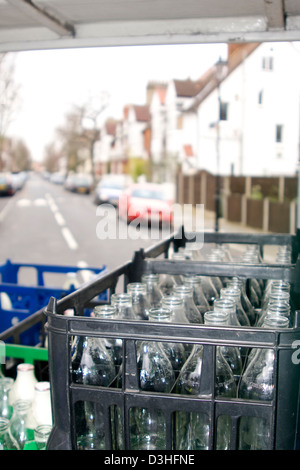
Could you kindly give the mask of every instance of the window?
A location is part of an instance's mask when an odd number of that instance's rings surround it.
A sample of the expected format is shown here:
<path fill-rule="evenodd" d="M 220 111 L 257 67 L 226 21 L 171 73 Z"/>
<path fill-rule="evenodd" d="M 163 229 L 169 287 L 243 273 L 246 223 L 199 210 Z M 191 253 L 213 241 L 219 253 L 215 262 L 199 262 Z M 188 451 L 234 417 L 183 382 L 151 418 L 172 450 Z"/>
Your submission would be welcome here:
<path fill-rule="evenodd" d="M 268 56 L 270 57 L 263 57 L 262 60 L 262 69 L 265 70 L 269 70 L 269 71 L 273 70 L 274 62 L 274 60 L 272 56 Z"/>
<path fill-rule="evenodd" d="M 262 105 L 263 101 L 263 90 L 260 90 L 258 94 L 258 104 Z"/>
<path fill-rule="evenodd" d="M 228 103 L 221 102 L 220 105 L 220 120 L 228 120 Z"/>
<path fill-rule="evenodd" d="M 283 126 L 281 125 L 276 125 L 276 130 L 275 139 L 277 143 L 281 143 L 283 140 Z"/>

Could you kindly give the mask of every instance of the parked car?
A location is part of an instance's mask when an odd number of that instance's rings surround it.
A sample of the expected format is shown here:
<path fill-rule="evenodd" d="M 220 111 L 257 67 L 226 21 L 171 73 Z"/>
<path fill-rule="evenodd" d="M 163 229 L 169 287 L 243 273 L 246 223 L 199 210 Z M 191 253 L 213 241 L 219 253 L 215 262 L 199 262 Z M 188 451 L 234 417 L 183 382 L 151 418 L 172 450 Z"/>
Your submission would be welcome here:
<path fill-rule="evenodd" d="M 74 192 L 88 194 L 91 192 L 92 186 L 92 180 L 91 176 L 87 174 L 77 173 L 73 173 L 68 176 L 65 182 L 64 188 L 68 190 Z"/>
<path fill-rule="evenodd" d="M 128 175 L 119 174 L 114 175 L 110 174 L 102 177 L 95 190 L 94 201 L 98 205 L 104 203 L 111 204 L 117 207 L 119 202 L 119 199 L 122 193 L 132 184 L 132 178 Z"/>
<path fill-rule="evenodd" d="M 24 171 L 21 172 L 11 173 L 10 176 L 14 190 L 17 191 L 23 188 L 27 179 L 27 173 Z"/>
<path fill-rule="evenodd" d="M 163 185 L 151 183 L 138 183 L 130 186 L 122 195 L 120 199 L 119 209 L 120 217 L 124 219 L 128 222 L 138 218 L 144 223 L 157 222 L 161 225 L 164 222 L 169 222 L 171 227 L 173 224 L 173 201 L 169 196 Z"/>
<path fill-rule="evenodd" d="M 13 183 L 11 175 L 8 173 L 0 173 L 0 195 L 13 195 L 16 191 L 13 185 Z"/>
<path fill-rule="evenodd" d="M 50 177 L 50 182 L 54 183 L 55 184 L 64 184 L 65 180 L 65 176 L 64 174 L 59 172 L 54 172 Z"/>

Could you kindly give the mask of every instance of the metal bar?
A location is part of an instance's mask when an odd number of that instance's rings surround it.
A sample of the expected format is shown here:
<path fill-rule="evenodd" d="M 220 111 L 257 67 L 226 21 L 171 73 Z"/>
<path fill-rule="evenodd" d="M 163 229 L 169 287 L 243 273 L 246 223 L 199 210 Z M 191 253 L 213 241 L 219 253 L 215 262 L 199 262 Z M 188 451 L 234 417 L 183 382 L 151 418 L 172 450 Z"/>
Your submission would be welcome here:
<path fill-rule="evenodd" d="M 189 260 L 185 261 L 177 260 L 165 260 L 161 259 L 157 260 L 147 259 L 145 262 L 145 271 L 161 274 L 163 273 L 176 274 L 190 274 L 211 276 L 213 272 L 213 276 L 222 276 L 239 277 L 245 279 L 249 278 L 266 279 L 281 279 L 292 283 L 297 281 L 296 269 L 295 265 L 263 264 L 226 263 L 194 261 Z"/>
<path fill-rule="evenodd" d="M 30 0 L 8 0 L 8 2 L 25 13 L 27 15 L 35 19 L 37 22 L 53 31 L 61 36 L 70 36 L 75 37 L 75 28 L 71 23 L 67 22 L 63 19 L 56 17 L 40 7 Z"/>

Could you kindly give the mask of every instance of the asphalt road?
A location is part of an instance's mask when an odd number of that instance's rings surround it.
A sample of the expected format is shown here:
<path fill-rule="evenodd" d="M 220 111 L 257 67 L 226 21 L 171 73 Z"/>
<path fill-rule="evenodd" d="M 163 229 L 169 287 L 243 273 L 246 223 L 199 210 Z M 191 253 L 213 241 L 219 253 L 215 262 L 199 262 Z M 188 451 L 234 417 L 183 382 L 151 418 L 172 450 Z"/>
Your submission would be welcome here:
<path fill-rule="evenodd" d="M 57 185 L 44 180 L 38 175 L 32 174 L 23 189 L 11 197 L 0 197 L 0 264 L 4 263 L 8 259 L 14 262 L 23 263 L 35 263 L 79 266 L 89 266 L 98 268 L 104 265 L 110 270 L 122 264 L 132 258 L 134 251 L 140 248 L 150 246 L 170 232 L 161 233 L 158 229 L 151 233 L 147 227 L 141 232 L 130 230 L 124 221 L 119 221 L 117 213 L 113 209 L 105 210 L 103 206 L 96 206 L 93 202 L 93 195 L 77 194 L 65 190 L 61 185 Z M 119 232 L 123 238 L 119 240 Z"/>

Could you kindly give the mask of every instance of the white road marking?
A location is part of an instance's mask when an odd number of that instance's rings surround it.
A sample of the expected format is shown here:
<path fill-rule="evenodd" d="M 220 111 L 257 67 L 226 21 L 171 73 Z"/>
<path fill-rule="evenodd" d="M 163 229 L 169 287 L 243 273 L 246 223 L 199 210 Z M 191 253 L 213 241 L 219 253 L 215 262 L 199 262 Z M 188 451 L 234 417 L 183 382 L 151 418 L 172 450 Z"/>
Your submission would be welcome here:
<path fill-rule="evenodd" d="M 26 207 L 31 206 L 32 202 L 30 199 L 29 199 L 21 198 L 23 199 L 19 199 L 16 203 L 17 206 L 20 207 Z"/>
<path fill-rule="evenodd" d="M 57 225 L 63 226 L 65 225 L 65 221 L 63 217 L 59 212 L 55 212 L 54 215 L 55 218 L 57 223 L 59 224 Z"/>
<path fill-rule="evenodd" d="M 71 250 L 75 250 L 79 247 L 74 237 L 68 227 L 66 227 L 66 223 L 50 193 L 45 193 L 45 197 L 47 200 L 49 206 L 54 215 L 56 221 L 59 226 L 62 227 L 61 231 L 64 238 L 68 246 Z"/>
<path fill-rule="evenodd" d="M 44 207 L 48 204 L 47 203 L 46 199 L 42 198 L 38 198 L 33 201 L 34 206 L 39 207 Z"/>
<path fill-rule="evenodd" d="M 78 245 L 75 239 L 70 231 L 67 227 L 63 227 L 61 231 L 62 231 L 63 236 L 70 249 L 74 250 L 78 248 Z"/>

